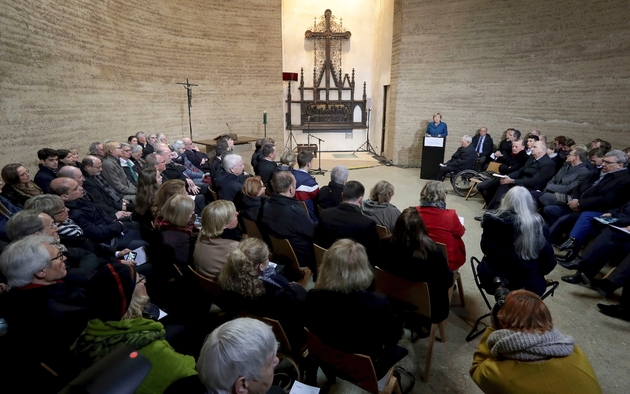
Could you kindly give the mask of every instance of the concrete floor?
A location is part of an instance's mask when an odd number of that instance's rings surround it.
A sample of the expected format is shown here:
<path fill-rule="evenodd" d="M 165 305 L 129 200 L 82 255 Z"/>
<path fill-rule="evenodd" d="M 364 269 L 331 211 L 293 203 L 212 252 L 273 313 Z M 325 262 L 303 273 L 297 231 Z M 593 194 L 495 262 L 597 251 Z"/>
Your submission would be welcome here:
<path fill-rule="evenodd" d="M 548 297 L 545 301 L 551 312 L 555 325 L 563 334 L 573 336 L 577 345 L 582 348 L 592 364 L 604 393 L 626 393 L 630 384 L 630 377 L 627 372 L 630 367 L 630 338 L 625 336 L 630 332 L 630 323 L 600 314 L 596 306 L 598 302 L 609 303 L 617 301 L 604 299 L 596 292 L 585 286 L 566 284 L 559 277 L 574 273 L 558 266 L 547 277 L 562 282 L 554 297 Z M 469 263 L 460 268 L 465 296 L 466 307 L 453 306 L 446 325 L 446 343 L 435 342 L 429 380 L 427 384 L 420 380 L 420 372 L 424 370 L 427 341 L 423 338 L 411 344 L 408 331 L 399 344 L 409 350 L 409 355 L 399 364 L 416 376 L 416 383 L 412 393 L 481 393 L 468 373 L 479 338 L 467 343 L 465 339 L 476 319 L 488 311 L 475 285 Z M 395 194 L 392 201 L 401 211 L 407 207 L 418 205 L 420 191 L 427 181 L 419 179 L 419 168 L 401 168 L 376 165 L 376 167 L 351 170 L 348 179 L 362 182 L 368 191 L 378 181 L 385 179 L 395 185 Z M 454 193 L 447 179 L 447 207 L 456 210 L 459 216 L 465 217 L 466 233 L 464 237 L 468 261 L 472 255 L 480 258 L 482 254 L 479 245 L 482 227 L 473 217 L 481 214 L 483 202 L 480 196 L 472 197 L 468 201 Z M 362 393 L 363 391 L 344 381 L 337 379 L 336 384 L 322 389 L 322 393 Z M 331 180 L 328 172 L 325 176 L 315 176 L 321 188 Z M 333 164 L 327 160 L 322 160 L 322 168 L 330 170 Z M 318 385 L 324 387 L 326 380 L 320 370 Z M 456 292 L 452 304 L 459 305 Z M 242 151 L 244 158 L 249 162 L 248 152 Z"/>

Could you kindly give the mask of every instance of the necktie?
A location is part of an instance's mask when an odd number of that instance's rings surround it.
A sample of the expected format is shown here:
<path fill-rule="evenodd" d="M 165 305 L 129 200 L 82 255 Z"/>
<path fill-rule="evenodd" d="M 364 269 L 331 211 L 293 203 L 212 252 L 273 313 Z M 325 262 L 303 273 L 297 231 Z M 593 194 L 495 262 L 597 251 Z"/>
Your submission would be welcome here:
<path fill-rule="evenodd" d="M 483 139 L 486 137 L 480 137 L 479 141 L 478 139 L 478 144 L 476 148 L 476 149 L 478 153 L 482 153 L 482 151 Z"/>

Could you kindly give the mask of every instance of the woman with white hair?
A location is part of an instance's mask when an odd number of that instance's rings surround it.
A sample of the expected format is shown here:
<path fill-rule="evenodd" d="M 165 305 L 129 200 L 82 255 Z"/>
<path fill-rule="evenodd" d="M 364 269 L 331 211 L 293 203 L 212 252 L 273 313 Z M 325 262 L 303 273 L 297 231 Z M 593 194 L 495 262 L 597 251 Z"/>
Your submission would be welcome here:
<path fill-rule="evenodd" d="M 483 230 L 480 246 L 484 254 L 484 258 L 478 267 L 478 271 L 482 286 L 488 293 L 493 294 L 497 287 L 494 283 L 494 278 L 499 277 L 506 279 L 508 289 L 513 290 L 524 288 L 539 295 L 543 295 L 547 284 L 544 277 L 556 266 L 556 261 L 551 243 L 549 239 L 549 231 L 542 217 L 537 213 L 533 200 L 529 191 L 523 187 L 517 186 L 510 189 L 501 201 L 500 207 L 495 211 L 487 211 L 483 216 L 481 225 Z"/>

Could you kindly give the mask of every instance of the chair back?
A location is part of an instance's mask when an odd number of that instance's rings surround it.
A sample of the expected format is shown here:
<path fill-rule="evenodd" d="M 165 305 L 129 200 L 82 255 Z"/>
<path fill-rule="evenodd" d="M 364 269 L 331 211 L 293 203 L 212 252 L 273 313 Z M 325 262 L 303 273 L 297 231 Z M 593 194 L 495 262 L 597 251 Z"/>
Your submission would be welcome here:
<path fill-rule="evenodd" d="M 411 282 L 376 267 L 374 273 L 374 277 L 375 291 L 382 293 L 391 298 L 401 301 L 414 307 L 411 312 L 427 317 L 431 317 L 431 310 L 428 286 L 426 282 Z"/>
<path fill-rule="evenodd" d="M 486 170 L 487 171 L 498 173 L 499 173 L 500 163 L 496 162 L 490 162 Z"/>
<path fill-rule="evenodd" d="M 377 224 L 377 232 L 381 240 L 382 239 L 387 237 L 391 234 L 390 233 L 387 227 L 383 226 L 384 225 Z"/>
<path fill-rule="evenodd" d="M 321 265 L 323 261 L 324 255 L 327 250 L 327 249 L 323 248 L 316 244 L 313 245 L 314 249 L 314 252 L 316 264 L 317 272 L 319 272 Z"/>
<path fill-rule="evenodd" d="M 444 256 L 446 260 L 447 262 L 448 260 L 448 254 L 446 245 L 444 243 L 436 242 L 435 242 L 437 246 L 441 249 Z"/>
<path fill-rule="evenodd" d="M 243 217 L 242 219 L 245 229 L 246 232 L 249 237 L 253 237 L 258 238 L 264 241 L 264 239 L 256 223 L 256 222 L 253 221 L 249 219 Z"/>
<path fill-rule="evenodd" d="M 300 283 L 302 286 L 306 287 L 311 274 L 311 269 L 304 267 L 300 267 L 297 257 L 290 243 L 287 239 L 280 239 L 270 235 L 269 236 L 272 248 L 274 254 L 284 259 L 286 263 L 285 267 L 285 272 L 291 276 L 297 278 L 296 282 Z"/>
<path fill-rule="evenodd" d="M 219 199 L 217 193 L 213 190 L 209 188 L 208 189 L 213 199 L 213 201 L 218 201 Z"/>
<path fill-rule="evenodd" d="M 198 282 L 203 289 L 212 295 L 216 297 L 221 295 L 223 291 L 217 280 L 212 279 L 207 277 L 203 275 L 196 271 L 193 267 L 189 265 L 188 268 L 194 275 L 197 278 Z"/>
<path fill-rule="evenodd" d="M 372 361 L 369 356 L 358 354 L 346 353 L 329 346 L 322 341 L 307 329 L 307 345 L 310 356 L 314 357 L 319 364 L 334 370 L 335 375 L 344 380 L 348 381 L 357 386 L 371 393 L 378 394 L 378 382 Z"/>
<path fill-rule="evenodd" d="M 303 208 L 309 217 L 310 217 L 310 214 L 307 206 L 305 202 L 304 201 L 300 201 L 301 204 Z"/>

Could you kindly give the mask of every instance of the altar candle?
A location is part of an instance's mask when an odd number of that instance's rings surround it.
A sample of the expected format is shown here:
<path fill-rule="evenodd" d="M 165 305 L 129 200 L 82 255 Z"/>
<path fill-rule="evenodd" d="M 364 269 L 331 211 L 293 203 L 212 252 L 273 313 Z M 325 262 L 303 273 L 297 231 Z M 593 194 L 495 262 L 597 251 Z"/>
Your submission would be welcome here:
<path fill-rule="evenodd" d="M 267 113 L 266 110 L 263 114 L 263 124 L 267 124 Z"/>

